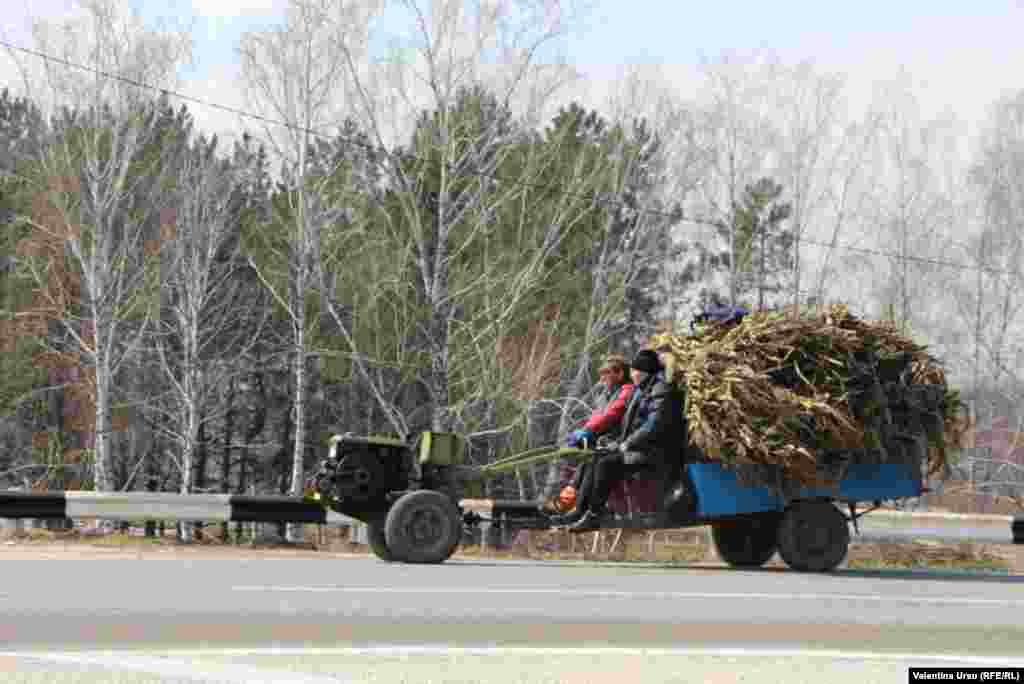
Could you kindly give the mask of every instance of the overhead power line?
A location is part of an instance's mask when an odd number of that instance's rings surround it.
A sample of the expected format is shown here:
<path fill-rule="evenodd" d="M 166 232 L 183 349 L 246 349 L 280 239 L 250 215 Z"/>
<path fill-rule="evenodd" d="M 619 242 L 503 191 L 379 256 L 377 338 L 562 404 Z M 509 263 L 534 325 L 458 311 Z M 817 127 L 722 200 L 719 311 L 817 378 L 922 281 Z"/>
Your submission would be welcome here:
<path fill-rule="evenodd" d="M 309 134 L 321 140 L 338 141 L 374 152 L 390 156 L 387 150 L 361 140 L 337 134 L 332 136 L 319 131 L 269 117 L 253 112 L 196 97 L 62 58 L 0 39 L 0 46 L 48 61 L 169 97 L 232 114 L 244 118 Z M 827 248 L 873 255 L 897 260 L 950 268 L 971 272 L 985 272 L 995 274 L 1016 274 L 1011 271 L 905 254 L 838 243 L 831 243 L 800 237 L 796 241 Z M 700 225 L 718 226 L 718 222 L 709 219 L 644 207 L 635 208 L 638 213 L 661 217 L 671 220 L 678 219 Z M 518 179 L 505 178 L 495 174 L 477 170 L 464 173 L 526 188 L 550 191 L 550 186 Z M 583 199 L 594 202 L 601 202 L 620 207 L 627 206 L 624 201 L 594 193 L 583 193 L 563 191 L 562 196 Z M 405 153 L 404 158 L 426 163 L 426 159 Z"/>
<path fill-rule="evenodd" d="M 1001 269 L 990 268 L 937 259 L 907 255 L 881 250 L 854 246 L 845 244 L 822 242 L 807 238 L 798 238 L 798 242 L 819 246 L 886 257 L 898 260 L 902 260 L 975 272 L 979 271 L 1000 274 L 1013 274 L 1014 272 Z"/>

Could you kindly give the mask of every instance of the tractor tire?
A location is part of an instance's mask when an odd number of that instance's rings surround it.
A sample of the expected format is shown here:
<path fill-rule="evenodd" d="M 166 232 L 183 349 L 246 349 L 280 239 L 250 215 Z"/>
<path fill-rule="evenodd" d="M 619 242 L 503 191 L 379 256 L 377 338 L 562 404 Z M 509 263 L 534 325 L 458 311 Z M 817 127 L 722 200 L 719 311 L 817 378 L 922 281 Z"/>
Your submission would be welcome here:
<path fill-rule="evenodd" d="M 370 548 L 376 557 L 386 562 L 391 562 L 395 560 L 387 544 L 386 538 L 384 521 L 380 520 L 367 523 L 367 535 Z"/>
<path fill-rule="evenodd" d="M 807 501 L 796 503 L 786 510 L 779 527 L 779 554 L 790 568 L 804 572 L 829 572 L 841 564 L 847 556 L 850 539 L 850 534 L 847 519 L 830 501 Z"/>
<path fill-rule="evenodd" d="M 440 492 L 432 490 L 417 490 L 405 494 L 394 503 L 388 513 L 385 524 L 386 545 L 394 560 L 407 563 L 434 564 L 444 562 L 454 553 L 460 542 L 463 532 L 462 514 L 451 498 Z"/>
<path fill-rule="evenodd" d="M 714 525 L 712 529 L 712 537 L 719 556 L 730 566 L 744 568 L 754 568 L 762 566 L 775 555 L 778 548 L 778 534 L 780 515 L 767 514 L 754 519 L 745 519 Z"/>

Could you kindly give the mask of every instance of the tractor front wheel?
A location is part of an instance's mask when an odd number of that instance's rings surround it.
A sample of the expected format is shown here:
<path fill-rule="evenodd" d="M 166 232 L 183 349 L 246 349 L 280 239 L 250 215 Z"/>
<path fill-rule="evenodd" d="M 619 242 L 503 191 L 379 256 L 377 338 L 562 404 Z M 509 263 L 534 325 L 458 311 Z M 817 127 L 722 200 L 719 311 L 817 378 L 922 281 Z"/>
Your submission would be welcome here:
<path fill-rule="evenodd" d="M 451 498 L 440 492 L 432 490 L 417 490 L 405 494 L 392 505 L 385 522 L 386 547 L 394 560 L 409 563 L 436 564 L 447 560 L 457 548 L 463 534 L 463 525 L 461 513 Z"/>

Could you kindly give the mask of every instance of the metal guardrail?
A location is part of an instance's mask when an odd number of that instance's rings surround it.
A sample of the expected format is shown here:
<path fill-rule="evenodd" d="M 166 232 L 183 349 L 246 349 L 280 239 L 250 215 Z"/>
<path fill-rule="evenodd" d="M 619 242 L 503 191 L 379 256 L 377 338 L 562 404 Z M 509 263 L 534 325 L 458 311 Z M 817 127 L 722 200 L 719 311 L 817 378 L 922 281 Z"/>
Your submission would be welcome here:
<path fill-rule="evenodd" d="M 1024 542 L 1014 530 L 1012 517 L 1006 516 L 944 516 L 940 514 L 928 514 L 908 513 L 895 515 L 876 512 L 865 516 L 858 521 L 860 537 L 866 540 L 881 541 L 905 541 L 917 539 L 951 543 L 970 543 L 1006 545 Z"/>
<path fill-rule="evenodd" d="M 336 525 L 352 525 L 356 520 L 329 510 L 319 503 L 283 496 L 260 496 L 213 494 L 187 494 L 136 492 L 100 492 L 67 491 L 35 493 L 0 492 L 0 518 L 137 520 L 164 520 L 230 522 L 285 522 Z"/>
<path fill-rule="evenodd" d="M 908 512 L 883 510 L 873 512 L 860 519 L 859 523 L 866 537 L 903 539 L 910 538 L 922 538 L 952 543 L 961 542 L 972 542 L 998 544 L 1024 544 L 1024 516 L 981 514 L 966 514 L 925 511 Z"/>

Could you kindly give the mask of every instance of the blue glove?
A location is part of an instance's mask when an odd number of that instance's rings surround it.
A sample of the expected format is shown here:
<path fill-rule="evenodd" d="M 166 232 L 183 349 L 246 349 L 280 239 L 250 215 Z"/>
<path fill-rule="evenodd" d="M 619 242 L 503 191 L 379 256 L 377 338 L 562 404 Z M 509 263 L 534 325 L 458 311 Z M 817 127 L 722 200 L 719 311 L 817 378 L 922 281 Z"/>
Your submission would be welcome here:
<path fill-rule="evenodd" d="M 575 447 L 580 445 L 585 441 L 589 443 L 593 442 L 595 437 L 593 433 L 587 430 L 579 429 L 570 433 L 568 440 L 568 447 Z"/>

